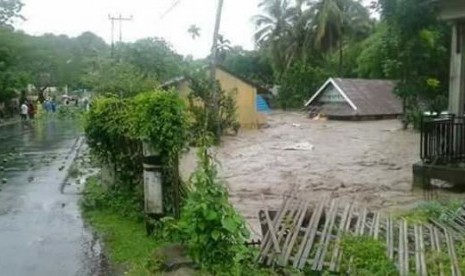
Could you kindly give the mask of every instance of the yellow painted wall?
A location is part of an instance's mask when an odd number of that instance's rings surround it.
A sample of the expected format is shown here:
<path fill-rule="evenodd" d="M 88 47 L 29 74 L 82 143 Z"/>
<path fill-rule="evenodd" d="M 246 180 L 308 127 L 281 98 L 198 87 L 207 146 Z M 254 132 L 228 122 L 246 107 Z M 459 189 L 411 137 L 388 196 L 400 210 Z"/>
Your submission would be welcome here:
<path fill-rule="evenodd" d="M 257 92 L 256 88 L 246 83 L 230 74 L 219 69 L 217 69 L 216 75 L 223 91 L 235 95 L 236 103 L 236 112 L 238 121 L 242 128 L 257 128 L 261 125 L 266 124 L 266 116 L 256 111 L 256 98 Z M 186 81 L 180 83 L 177 88 L 182 98 L 187 98 L 190 92 L 189 83 Z"/>

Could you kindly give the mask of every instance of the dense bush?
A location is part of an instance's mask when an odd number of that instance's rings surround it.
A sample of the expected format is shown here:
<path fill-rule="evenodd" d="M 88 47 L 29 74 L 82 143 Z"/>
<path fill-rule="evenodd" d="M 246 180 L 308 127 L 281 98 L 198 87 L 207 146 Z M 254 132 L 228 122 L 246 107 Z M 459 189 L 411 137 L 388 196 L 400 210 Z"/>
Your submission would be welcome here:
<path fill-rule="evenodd" d="M 121 99 L 114 97 L 104 97 L 96 99 L 91 110 L 86 116 L 85 129 L 87 140 L 92 152 L 102 163 L 114 168 L 118 182 L 113 188 L 135 193 L 142 182 L 143 161 L 142 142 L 146 142 L 153 148 L 159 152 L 163 160 L 163 170 L 165 186 L 167 192 L 164 196 L 168 204 L 164 204 L 167 210 L 175 213 L 179 211 L 180 201 L 180 195 L 182 191 L 178 169 L 178 161 L 180 152 L 184 147 L 187 136 L 187 122 L 185 109 L 182 101 L 176 93 L 157 91 L 156 92 L 142 93 L 133 98 Z"/>

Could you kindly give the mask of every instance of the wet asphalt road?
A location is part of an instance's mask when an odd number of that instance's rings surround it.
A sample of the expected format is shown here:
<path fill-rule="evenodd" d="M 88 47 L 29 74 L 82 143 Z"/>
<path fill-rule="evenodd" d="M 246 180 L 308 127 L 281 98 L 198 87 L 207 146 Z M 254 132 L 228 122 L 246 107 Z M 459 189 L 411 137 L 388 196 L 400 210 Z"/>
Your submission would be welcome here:
<path fill-rule="evenodd" d="M 8 126 L 0 127 L 0 165 L 4 167 L 0 169 L 0 178 L 6 178 L 6 183 L 1 185 L 0 198 L 0 276 L 28 276 L 36 275 L 40 276 L 67 275 L 99 275 L 99 244 L 89 230 L 85 228 L 78 206 L 79 194 L 62 188 L 66 178 L 68 169 L 72 162 L 81 143 L 81 134 L 77 127 L 71 122 L 65 122 L 56 120 L 44 123 L 30 128 L 20 123 Z"/>

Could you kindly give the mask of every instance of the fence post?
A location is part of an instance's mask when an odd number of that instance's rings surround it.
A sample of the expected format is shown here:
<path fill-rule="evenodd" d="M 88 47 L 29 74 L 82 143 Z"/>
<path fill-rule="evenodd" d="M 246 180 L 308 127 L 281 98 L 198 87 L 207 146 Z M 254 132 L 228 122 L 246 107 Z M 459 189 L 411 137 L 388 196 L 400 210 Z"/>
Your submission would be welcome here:
<path fill-rule="evenodd" d="M 143 165 L 144 173 L 144 199 L 145 213 L 150 216 L 157 218 L 160 218 L 163 214 L 163 201 L 162 178 L 162 174 L 161 167 L 162 169 L 161 158 L 159 152 L 154 149 L 149 143 L 143 141 L 143 149 L 144 161 Z"/>

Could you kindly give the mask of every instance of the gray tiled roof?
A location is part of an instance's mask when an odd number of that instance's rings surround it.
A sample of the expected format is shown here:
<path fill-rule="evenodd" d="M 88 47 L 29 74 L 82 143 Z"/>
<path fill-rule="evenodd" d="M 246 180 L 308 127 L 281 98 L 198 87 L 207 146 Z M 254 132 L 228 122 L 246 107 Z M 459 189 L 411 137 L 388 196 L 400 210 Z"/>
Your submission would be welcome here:
<path fill-rule="evenodd" d="M 400 115 L 403 111 L 401 99 L 395 95 L 394 90 L 397 82 L 390 80 L 380 80 L 358 79 L 347 79 L 335 78 L 334 81 L 353 103 L 357 108 L 356 115 Z"/>
<path fill-rule="evenodd" d="M 333 83 L 340 88 L 357 109 L 352 108 L 348 103 L 319 103 L 318 100 L 322 94 L 315 96 L 316 98 L 308 107 L 311 109 L 317 108 L 318 112 L 331 116 L 368 116 L 391 115 L 399 115 L 403 113 L 403 108 L 401 99 L 395 95 L 394 90 L 396 85 L 396 81 L 387 80 L 353 79 L 347 79 L 335 78 L 330 80 L 327 85 L 333 85 Z M 322 87 L 321 92 L 324 92 L 325 87 Z"/>

